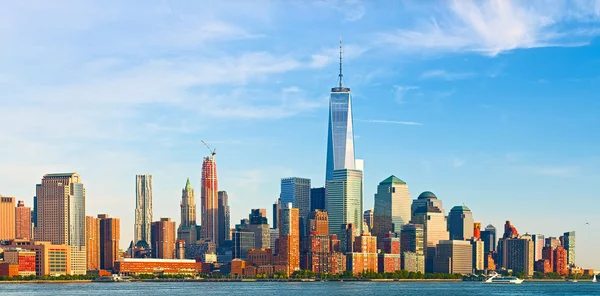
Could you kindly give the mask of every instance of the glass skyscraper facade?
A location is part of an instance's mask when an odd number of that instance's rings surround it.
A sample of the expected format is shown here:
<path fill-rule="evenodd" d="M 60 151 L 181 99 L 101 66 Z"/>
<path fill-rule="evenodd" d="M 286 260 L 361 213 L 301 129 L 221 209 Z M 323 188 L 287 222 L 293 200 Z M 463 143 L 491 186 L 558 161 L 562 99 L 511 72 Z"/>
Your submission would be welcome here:
<path fill-rule="evenodd" d="M 563 236 L 564 238 L 564 247 L 567 251 L 567 262 L 568 266 L 575 265 L 575 252 L 576 248 L 575 239 L 575 231 L 570 231 L 572 232 L 565 232 Z"/>
<path fill-rule="evenodd" d="M 311 208 L 311 181 L 310 179 L 295 177 L 283 178 L 281 181 L 281 191 L 280 196 L 281 204 L 286 205 L 290 202 L 294 208 L 299 208 L 301 235 L 307 235 L 307 223 Z"/>
<path fill-rule="evenodd" d="M 352 106 L 350 88 L 342 87 L 341 82 L 339 87 L 332 88 L 330 97 L 329 108 L 328 137 L 326 172 L 326 181 L 333 179 L 333 171 L 343 169 L 355 169 L 354 141 L 353 128 Z"/>
<path fill-rule="evenodd" d="M 338 238 L 342 236 L 341 226 L 345 224 L 353 224 L 358 233 L 362 233 L 363 221 L 363 174 L 361 170 L 347 169 L 343 169 L 334 171 L 333 180 L 327 181 L 326 186 L 327 196 L 326 203 L 326 207 L 329 217 L 329 233 L 338 235 Z"/>

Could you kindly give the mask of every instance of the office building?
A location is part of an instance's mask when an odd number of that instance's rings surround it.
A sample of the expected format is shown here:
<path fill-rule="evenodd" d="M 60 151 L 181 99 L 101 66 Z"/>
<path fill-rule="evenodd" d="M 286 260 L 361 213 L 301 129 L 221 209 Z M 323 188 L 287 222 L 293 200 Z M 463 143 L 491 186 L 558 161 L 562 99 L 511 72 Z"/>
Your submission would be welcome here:
<path fill-rule="evenodd" d="M 31 207 L 25 207 L 24 201 L 18 201 L 17 206 L 15 209 L 15 239 L 31 239 L 32 220 L 31 215 Z"/>
<path fill-rule="evenodd" d="M 417 199 L 413 201 L 413 211 L 412 222 L 415 224 L 419 224 L 423 225 L 425 248 L 425 272 L 433 272 L 434 268 L 434 262 L 436 249 L 436 245 L 443 240 L 448 240 L 449 236 L 447 229 L 447 222 L 442 205 L 442 201 L 437 198 L 432 192 L 428 191 L 421 193 Z"/>
<path fill-rule="evenodd" d="M 425 251 L 424 230 L 423 225 L 419 224 L 407 224 L 401 227 L 400 244 L 401 252 L 412 252 L 419 255 L 424 255 Z"/>
<path fill-rule="evenodd" d="M 472 252 L 472 267 L 474 272 L 476 272 L 485 270 L 485 260 L 487 257 L 485 253 L 484 252 L 484 242 L 478 239 L 474 238 L 472 240 L 471 238 Z"/>
<path fill-rule="evenodd" d="M 309 229 L 311 233 L 314 232 L 318 235 L 329 235 L 329 228 L 328 215 L 326 211 L 320 210 L 315 210 L 311 212 L 309 219 Z"/>
<path fill-rule="evenodd" d="M 45 174 L 40 184 L 36 185 L 36 202 L 37 224 L 35 230 L 35 240 L 50 242 L 57 245 L 68 245 L 70 248 L 70 272 L 75 275 L 86 274 L 86 252 L 85 247 L 86 243 L 85 228 L 85 190 L 79 174 L 75 173 L 61 173 L 57 174 Z"/>
<path fill-rule="evenodd" d="M 86 216 L 85 225 L 86 247 L 86 270 L 92 271 L 100 269 L 100 256 L 99 252 L 100 244 L 100 234 L 99 221 L 96 217 L 90 216 Z"/>
<path fill-rule="evenodd" d="M 334 171 L 347 169 L 350 170 L 355 170 L 354 138 L 353 127 L 352 102 L 350 88 L 342 86 L 342 47 L 340 42 L 340 62 L 339 85 L 331 89 L 329 105 L 328 135 L 327 150 L 326 177 L 326 181 L 334 180 Z"/>
<path fill-rule="evenodd" d="M 457 206 L 453 207 L 449 213 L 448 218 L 448 228 L 451 241 L 452 240 L 468 240 L 473 237 L 474 221 L 471 212 L 469 208 L 463 205 L 464 206 Z"/>
<path fill-rule="evenodd" d="M 275 228 L 271 228 L 269 231 L 270 235 L 270 249 L 273 250 L 274 253 L 277 247 L 277 241 L 279 238 L 279 229 Z"/>
<path fill-rule="evenodd" d="M 177 239 L 182 240 L 186 242 L 186 244 L 191 244 L 195 243 L 198 239 L 198 235 L 197 231 L 198 229 L 196 219 L 196 214 L 195 193 L 192 187 L 188 178 L 185 186 L 182 190 L 182 196 L 180 204 L 180 212 L 181 216 L 180 224 L 177 230 Z"/>
<path fill-rule="evenodd" d="M 454 274 L 454 273 L 467 274 L 472 274 L 472 257 L 473 253 L 471 244 L 469 241 L 459 240 L 440 240 L 436 248 L 434 264 L 434 272 Z"/>
<path fill-rule="evenodd" d="M 473 237 L 479 239 L 481 239 L 481 223 L 479 222 L 475 222 L 474 224 L 473 233 Z"/>
<path fill-rule="evenodd" d="M 240 224 L 236 225 L 236 231 L 249 232 L 254 233 L 255 242 L 254 244 L 254 248 L 259 249 L 269 249 L 271 245 L 270 240 L 270 229 L 266 215 L 266 209 L 252 209 L 249 215 L 249 219 L 243 219 Z"/>
<path fill-rule="evenodd" d="M 556 249 L 557 246 L 561 245 L 561 243 L 559 239 L 555 237 L 549 237 L 545 239 L 545 246 L 551 247 L 552 250 Z"/>
<path fill-rule="evenodd" d="M 377 242 L 382 241 L 382 247 L 381 251 L 378 255 L 378 269 L 380 273 L 385 272 L 393 272 L 401 269 L 401 245 L 400 238 L 396 237 L 394 233 L 388 233 L 382 238 L 377 238 Z"/>
<path fill-rule="evenodd" d="M 247 260 L 247 255 L 248 251 L 255 248 L 255 235 L 253 232 L 241 231 L 236 231 L 232 233 L 233 248 L 232 255 L 233 258 L 237 258 Z"/>
<path fill-rule="evenodd" d="M 310 192 L 310 209 L 311 211 L 318 210 L 324 210 L 326 209 L 325 204 L 325 200 L 326 196 L 325 192 L 325 187 L 320 187 L 318 188 L 312 188 Z"/>
<path fill-rule="evenodd" d="M 219 239 L 218 246 L 224 245 L 225 241 L 231 240 L 230 223 L 230 208 L 228 200 L 228 195 L 226 191 L 218 191 L 218 221 L 219 235 Z"/>
<path fill-rule="evenodd" d="M 552 251 L 553 255 L 552 257 L 553 261 L 553 264 L 552 264 L 554 272 L 560 275 L 567 275 L 568 273 L 568 252 L 564 247 L 559 245 Z"/>
<path fill-rule="evenodd" d="M 534 248 L 531 236 L 524 235 L 519 238 L 507 238 L 500 240 L 499 247 L 502 251 L 502 267 L 513 270 L 513 272 L 523 272 L 527 276 L 533 276 L 534 266 Z"/>
<path fill-rule="evenodd" d="M 73 274 L 71 270 L 71 263 L 70 252 L 72 247 L 65 245 L 55 245 L 49 242 L 34 241 L 28 240 L 12 240 L 7 247 L 9 249 L 20 248 L 26 250 L 35 252 L 35 272 L 36 276 L 50 276 L 69 275 Z"/>
<path fill-rule="evenodd" d="M 543 249 L 545 245 L 545 239 L 543 234 L 534 234 L 532 235 L 531 235 L 534 246 L 534 261 L 538 261 L 542 259 L 542 255 Z"/>
<path fill-rule="evenodd" d="M 141 274 L 153 274 L 155 271 L 160 270 L 162 274 L 168 275 L 173 274 L 181 274 L 194 275 L 201 271 L 201 263 L 188 259 L 148 259 L 126 258 L 122 258 L 115 262 L 115 273 L 126 276 L 131 276 Z"/>
<path fill-rule="evenodd" d="M 311 207 L 310 203 L 311 199 L 310 195 L 311 193 L 311 179 L 292 177 L 290 178 L 285 178 L 281 179 L 281 188 L 280 199 L 282 204 L 292 203 L 292 206 L 299 209 L 300 221 L 301 236 L 306 236 L 308 232 L 308 219 Z"/>
<path fill-rule="evenodd" d="M 342 237 L 342 225 L 349 224 L 353 224 L 358 233 L 362 233 L 363 219 L 363 171 L 348 169 L 334 171 L 332 180 L 327 181 L 327 197 L 326 206 L 329 218 L 329 233 L 338 235 L 338 237 Z"/>
<path fill-rule="evenodd" d="M 370 233 L 371 232 L 373 231 L 374 219 L 374 208 L 364 211 L 363 216 L 363 220 L 367 227 L 367 229 Z"/>
<path fill-rule="evenodd" d="M 411 218 L 411 199 L 407 184 L 397 177 L 392 175 L 379 183 L 375 196 L 374 205 L 374 211 L 373 220 L 374 218 L 373 234 L 377 237 L 383 238 L 387 233 L 392 232 L 399 235 L 402 226 L 410 222 Z M 381 240 L 377 245 L 381 249 Z"/>
<path fill-rule="evenodd" d="M 491 252 L 495 252 L 496 250 L 496 229 L 493 225 L 489 224 L 490 225 L 486 226 L 485 230 L 481 232 L 481 239 L 484 243 L 484 252 L 487 254 Z"/>
<path fill-rule="evenodd" d="M 15 221 L 15 198 L 13 197 L 0 196 L 0 240 L 6 240 L 15 239 L 15 228 L 16 230 Z"/>
<path fill-rule="evenodd" d="M 360 236 L 356 237 L 354 244 L 353 251 L 346 254 L 347 262 L 347 269 L 352 271 L 354 275 L 369 271 L 378 272 L 377 238 L 365 232 Z"/>
<path fill-rule="evenodd" d="M 212 242 L 218 244 L 219 233 L 218 224 L 218 185 L 217 168 L 214 153 L 213 155 L 205 157 L 204 158 L 202 166 L 201 189 L 201 217 L 202 221 L 201 226 L 201 238 Z"/>
<path fill-rule="evenodd" d="M 99 257 L 100 269 L 107 270 L 113 270 L 115 261 L 119 259 L 120 225 L 120 219 L 116 218 L 111 218 L 106 214 L 98 214 L 99 226 Z"/>
<path fill-rule="evenodd" d="M 18 276 L 36 276 L 36 252 L 20 248 L 10 248 L 5 250 L 4 251 L 4 262 L 9 264 L 18 266 Z"/>
<path fill-rule="evenodd" d="M 148 174 L 143 175 L 136 175 L 136 200 L 135 221 L 134 244 L 143 241 L 147 244 L 151 244 L 151 226 L 153 221 L 152 198 L 152 175 Z"/>
<path fill-rule="evenodd" d="M 300 237 L 299 214 L 299 209 L 293 208 L 291 203 L 282 205 L 280 212 L 279 232 L 278 260 L 280 265 L 284 265 L 286 273 L 290 275 L 295 271 L 300 269 Z"/>
<path fill-rule="evenodd" d="M 151 224 L 151 230 L 152 246 L 153 258 L 168 259 L 174 259 L 175 241 L 176 226 L 174 222 L 169 218 L 162 218 L 158 221 L 156 221 Z"/>
<path fill-rule="evenodd" d="M 564 238 L 564 245 L 563 245 L 567 252 L 567 263 L 570 268 L 570 266 L 574 266 L 576 265 L 575 254 L 576 248 L 575 231 L 570 231 L 572 232 L 565 232 L 563 236 Z"/>

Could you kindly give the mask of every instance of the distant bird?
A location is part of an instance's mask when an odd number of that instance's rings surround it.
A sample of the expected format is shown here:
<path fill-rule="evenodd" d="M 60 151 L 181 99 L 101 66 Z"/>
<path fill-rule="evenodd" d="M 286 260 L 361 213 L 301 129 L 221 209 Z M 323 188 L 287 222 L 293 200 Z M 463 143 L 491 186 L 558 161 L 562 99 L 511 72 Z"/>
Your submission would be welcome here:
<path fill-rule="evenodd" d="M 591 226 L 591 224 L 587 222 L 585 224 L 589 226 Z"/>

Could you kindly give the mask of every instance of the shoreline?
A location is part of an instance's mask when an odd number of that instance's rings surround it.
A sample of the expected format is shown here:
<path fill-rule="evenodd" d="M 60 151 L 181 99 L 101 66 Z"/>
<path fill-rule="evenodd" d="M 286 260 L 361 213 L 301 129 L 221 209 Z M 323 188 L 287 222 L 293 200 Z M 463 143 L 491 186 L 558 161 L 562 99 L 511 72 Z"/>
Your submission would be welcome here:
<path fill-rule="evenodd" d="M 227 282 L 282 282 L 305 283 L 328 282 L 380 282 L 384 283 L 397 282 L 414 283 L 412 282 L 434 283 L 447 282 L 451 283 L 456 282 L 465 282 L 482 283 L 479 281 L 464 281 L 461 279 L 340 279 L 332 279 L 323 281 L 315 279 L 137 279 L 139 280 L 134 279 L 129 282 L 141 282 L 145 283 L 158 282 L 191 282 L 204 283 Z M 119 282 L 106 282 L 90 280 L 32 280 L 30 281 L 0 281 L 0 284 L 60 284 L 89 283 L 121 283 Z M 562 279 L 529 279 L 524 282 L 530 282 L 541 283 L 546 282 L 550 283 L 569 282 L 569 281 Z M 580 283 L 591 283 L 591 280 L 579 280 Z"/>

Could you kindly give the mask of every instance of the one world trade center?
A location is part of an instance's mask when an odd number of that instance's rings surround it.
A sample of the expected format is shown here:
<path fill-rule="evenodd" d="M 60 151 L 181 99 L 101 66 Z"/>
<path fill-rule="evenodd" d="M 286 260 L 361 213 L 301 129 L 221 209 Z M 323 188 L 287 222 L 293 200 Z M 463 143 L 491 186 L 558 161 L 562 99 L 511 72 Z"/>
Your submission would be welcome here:
<path fill-rule="evenodd" d="M 340 39 L 340 63 L 339 86 L 332 88 L 330 97 L 329 106 L 328 138 L 326 172 L 326 181 L 333 180 L 333 171 L 343 169 L 355 169 L 354 139 L 353 130 L 352 102 L 350 88 L 342 86 L 342 44 Z"/>

